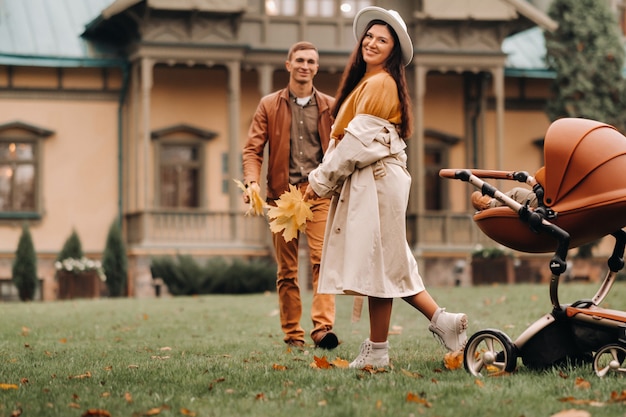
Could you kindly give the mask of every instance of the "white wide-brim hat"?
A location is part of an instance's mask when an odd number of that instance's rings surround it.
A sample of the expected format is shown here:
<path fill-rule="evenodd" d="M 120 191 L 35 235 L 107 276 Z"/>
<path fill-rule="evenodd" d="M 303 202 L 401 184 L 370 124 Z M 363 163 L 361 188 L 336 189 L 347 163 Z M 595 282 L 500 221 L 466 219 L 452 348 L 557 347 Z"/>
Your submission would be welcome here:
<path fill-rule="evenodd" d="M 354 19 L 353 26 L 354 35 L 358 43 L 361 38 L 369 23 L 374 20 L 379 20 L 383 21 L 393 28 L 399 40 L 402 53 L 402 60 L 405 66 L 411 62 L 413 55 L 413 44 L 408 34 L 406 25 L 399 13 L 394 10 L 388 10 L 374 6 L 362 8 L 357 14 Z"/>

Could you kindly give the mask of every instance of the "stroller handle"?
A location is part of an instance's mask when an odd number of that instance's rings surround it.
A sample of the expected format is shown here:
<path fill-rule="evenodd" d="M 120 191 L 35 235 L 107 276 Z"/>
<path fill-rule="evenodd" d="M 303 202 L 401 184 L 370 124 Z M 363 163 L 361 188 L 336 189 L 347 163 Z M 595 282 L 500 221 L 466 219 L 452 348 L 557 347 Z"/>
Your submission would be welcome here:
<path fill-rule="evenodd" d="M 474 169 L 441 169 L 439 172 L 440 177 L 452 179 L 457 179 L 462 180 L 466 182 L 469 175 L 474 175 L 481 178 L 502 179 L 509 180 L 514 180 L 517 172 L 507 171 L 492 170 Z"/>

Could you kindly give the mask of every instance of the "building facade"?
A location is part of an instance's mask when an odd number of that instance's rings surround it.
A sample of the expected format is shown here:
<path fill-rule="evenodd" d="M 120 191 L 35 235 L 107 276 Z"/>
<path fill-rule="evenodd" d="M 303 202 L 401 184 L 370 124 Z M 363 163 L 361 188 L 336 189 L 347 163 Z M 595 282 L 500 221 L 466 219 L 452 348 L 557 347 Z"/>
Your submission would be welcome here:
<path fill-rule="evenodd" d="M 318 89 L 333 95 L 354 42 L 351 18 L 362 6 L 374 5 L 397 10 L 405 19 L 415 46 L 415 58 L 407 70 L 415 112 L 415 134 L 407 140 L 413 184 L 408 215 L 408 235 L 428 285 L 468 283 L 467 259 L 476 245 L 495 245 L 473 225 L 468 185 L 438 178 L 439 169 L 452 167 L 534 171 L 543 164 L 541 140 L 550 122 L 543 111 L 551 79 L 545 69 L 510 68 L 516 44 L 509 41 L 510 52 L 503 52 L 503 44 L 516 34 L 531 37 L 556 27 L 542 10 L 542 3 L 519 0 L 216 0 L 84 0 L 34 1 L 6 0 L 0 3 L 0 231 L 0 278 L 5 292 L 23 221 L 30 223 L 42 282 L 40 299 L 55 300 L 54 261 L 66 238 L 76 230 L 89 257 L 100 258 L 110 224 L 121 220 L 129 256 L 129 296 L 153 296 L 150 262 L 153 256 L 185 254 L 200 258 L 216 256 L 258 257 L 272 255 L 266 219 L 245 216 L 241 193 L 232 179 L 241 179 L 241 151 L 254 110 L 260 97 L 286 85 L 288 78 L 284 65 L 289 45 L 302 39 L 314 42 L 320 50 L 320 71 L 315 81 Z"/>

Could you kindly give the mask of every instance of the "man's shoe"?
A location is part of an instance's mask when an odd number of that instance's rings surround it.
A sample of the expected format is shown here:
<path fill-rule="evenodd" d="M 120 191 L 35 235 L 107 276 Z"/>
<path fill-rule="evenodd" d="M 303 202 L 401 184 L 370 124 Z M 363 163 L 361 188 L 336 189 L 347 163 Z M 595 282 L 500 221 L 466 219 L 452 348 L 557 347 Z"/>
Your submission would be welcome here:
<path fill-rule="evenodd" d="M 286 340 L 285 343 L 290 347 L 298 348 L 302 348 L 305 346 L 305 342 L 302 340 L 296 340 L 290 339 L 292 340 Z"/>
<path fill-rule="evenodd" d="M 449 351 L 454 352 L 464 349 L 467 339 L 466 330 L 468 326 L 467 316 L 462 313 L 448 313 L 441 307 L 433 316 L 429 329 L 443 344 Z"/>
<path fill-rule="evenodd" d="M 319 341 L 316 342 L 316 347 L 324 349 L 329 349 L 329 350 L 333 349 L 337 347 L 339 343 L 338 337 L 331 331 L 327 331 L 322 337 Z"/>
<path fill-rule="evenodd" d="M 485 210 L 491 207 L 491 202 L 492 198 L 487 195 L 482 195 L 482 193 L 478 191 L 474 191 L 471 196 L 471 202 L 474 208 L 479 211 Z"/>
<path fill-rule="evenodd" d="M 361 345 L 359 354 L 355 360 L 349 364 L 349 368 L 363 369 L 367 366 L 370 366 L 374 368 L 389 367 L 388 342 L 381 342 L 377 343 L 371 342 L 368 337 Z"/>

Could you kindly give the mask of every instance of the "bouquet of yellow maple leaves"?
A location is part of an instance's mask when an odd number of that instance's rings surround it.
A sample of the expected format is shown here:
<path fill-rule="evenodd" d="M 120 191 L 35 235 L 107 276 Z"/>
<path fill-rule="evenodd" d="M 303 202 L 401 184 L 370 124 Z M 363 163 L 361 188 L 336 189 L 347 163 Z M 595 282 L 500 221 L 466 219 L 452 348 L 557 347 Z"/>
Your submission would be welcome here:
<path fill-rule="evenodd" d="M 303 196 L 298 187 L 289 184 L 289 190 L 284 192 L 276 202 L 276 206 L 268 206 L 260 196 L 256 187 L 245 187 L 243 183 L 238 180 L 234 180 L 242 191 L 248 195 L 249 199 L 249 207 L 245 215 L 264 215 L 264 208 L 268 208 L 267 214 L 270 220 L 270 230 L 274 233 L 281 233 L 287 242 L 297 237 L 299 231 L 303 231 L 307 221 L 313 218 L 310 203 L 305 201 Z"/>

